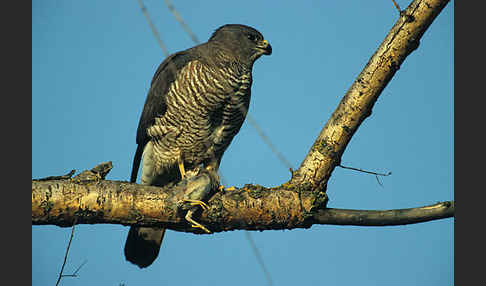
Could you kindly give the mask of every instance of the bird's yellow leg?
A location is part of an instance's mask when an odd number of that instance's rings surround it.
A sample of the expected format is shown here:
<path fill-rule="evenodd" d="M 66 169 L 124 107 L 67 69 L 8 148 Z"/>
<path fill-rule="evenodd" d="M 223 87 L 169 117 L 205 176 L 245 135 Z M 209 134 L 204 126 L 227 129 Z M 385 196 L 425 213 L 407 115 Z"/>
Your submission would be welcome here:
<path fill-rule="evenodd" d="M 212 233 L 208 229 L 199 223 L 193 220 L 192 217 L 193 211 L 191 210 L 189 210 L 186 215 L 185 218 L 186 220 L 192 224 L 192 227 L 197 228 L 199 228 L 208 233 Z"/>
<path fill-rule="evenodd" d="M 189 202 L 190 204 L 190 205 L 194 206 L 198 205 L 205 210 L 208 210 L 209 208 L 207 204 L 202 201 L 198 200 L 186 199 L 184 199 L 184 202 Z"/>
<path fill-rule="evenodd" d="M 179 156 L 178 161 L 178 165 L 181 176 L 181 179 L 182 181 L 185 177 L 185 171 L 184 164 L 182 160 L 181 156 Z"/>

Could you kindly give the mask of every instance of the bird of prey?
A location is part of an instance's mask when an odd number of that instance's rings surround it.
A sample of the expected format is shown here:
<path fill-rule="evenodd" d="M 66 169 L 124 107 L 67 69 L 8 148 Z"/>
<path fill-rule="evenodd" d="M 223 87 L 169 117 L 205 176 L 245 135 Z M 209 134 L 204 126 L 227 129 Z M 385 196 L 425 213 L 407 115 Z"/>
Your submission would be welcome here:
<path fill-rule="evenodd" d="M 238 24 L 227 24 L 216 29 L 207 42 L 169 56 L 159 66 L 153 77 L 138 126 L 136 139 L 137 147 L 132 167 L 131 182 L 135 183 L 139 167 L 142 160 L 141 184 L 157 186 L 164 186 L 189 178 L 201 170 L 217 174 L 223 154 L 241 127 L 246 116 L 250 102 L 253 64 L 262 55 L 271 55 L 272 47 L 259 31 L 251 27 Z M 126 259 L 142 268 L 147 267 L 157 258 L 166 229 L 131 226 L 124 249 Z M 203 227 L 192 220 L 193 227 Z M 195 200 L 194 204 L 204 204 Z"/>

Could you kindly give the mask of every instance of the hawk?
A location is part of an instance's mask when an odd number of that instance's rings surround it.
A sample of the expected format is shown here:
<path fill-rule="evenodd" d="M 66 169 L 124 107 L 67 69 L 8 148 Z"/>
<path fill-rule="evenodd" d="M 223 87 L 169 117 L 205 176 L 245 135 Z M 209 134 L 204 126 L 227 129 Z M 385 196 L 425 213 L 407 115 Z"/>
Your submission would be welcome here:
<path fill-rule="evenodd" d="M 207 42 L 171 55 L 164 60 L 156 71 L 149 90 L 138 126 L 136 139 L 137 147 L 132 167 L 131 182 L 136 182 L 138 170 L 143 157 L 141 177 L 141 184 L 159 186 L 163 186 L 180 181 L 195 174 L 201 169 L 217 174 L 223 154 L 241 127 L 246 116 L 250 102 L 253 64 L 260 56 L 272 54 L 272 47 L 259 31 L 251 27 L 238 24 L 227 24 L 216 29 Z M 147 267 L 157 258 L 166 229 L 131 226 L 124 249 L 126 259 L 142 268 Z M 193 221 L 193 227 L 202 227 Z"/>

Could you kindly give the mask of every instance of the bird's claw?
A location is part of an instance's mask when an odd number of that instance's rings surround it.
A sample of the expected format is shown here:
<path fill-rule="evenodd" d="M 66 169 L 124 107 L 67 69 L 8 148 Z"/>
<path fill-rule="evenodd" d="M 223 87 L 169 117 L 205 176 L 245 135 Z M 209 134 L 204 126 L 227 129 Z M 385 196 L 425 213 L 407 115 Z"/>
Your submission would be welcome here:
<path fill-rule="evenodd" d="M 220 185 L 218 188 L 219 191 L 225 190 L 228 191 L 233 191 L 237 189 L 233 186 L 226 188 L 224 187 L 226 186 Z"/>
<path fill-rule="evenodd" d="M 199 228 L 206 232 L 206 233 L 210 234 L 211 232 L 211 231 L 207 229 L 207 228 L 200 224 L 192 224 L 192 227 L 195 228 Z"/>
<path fill-rule="evenodd" d="M 207 204 L 202 201 L 198 200 L 186 199 L 184 199 L 184 202 L 189 202 L 190 204 L 190 205 L 194 206 L 198 205 L 204 210 L 208 210 L 209 208 Z"/>
<path fill-rule="evenodd" d="M 189 210 L 186 215 L 185 218 L 188 222 L 190 222 L 192 227 L 201 229 L 207 233 L 211 233 L 212 232 L 205 227 L 199 223 L 193 220 L 192 217 L 193 211 L 191 210 Z"/>

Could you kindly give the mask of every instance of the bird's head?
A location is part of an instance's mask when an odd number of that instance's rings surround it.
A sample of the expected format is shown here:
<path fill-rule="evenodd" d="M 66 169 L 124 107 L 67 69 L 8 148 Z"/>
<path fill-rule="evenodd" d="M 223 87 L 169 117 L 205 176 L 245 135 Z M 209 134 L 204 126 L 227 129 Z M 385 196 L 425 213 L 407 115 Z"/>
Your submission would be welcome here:
<path fill-rule="evenodd" d="M 215 44 L 219 47 L 223 48 L 226 52 L 243 62 L 251 64 L 262 55 L 270 55 L 272 52 L 272 48 L 268 41 L 264 39 L 263 35 L 258 31 L 251 27 L 239 24 L 228 24 L 218 28 L 211 36 L 208 42 Z"/>

